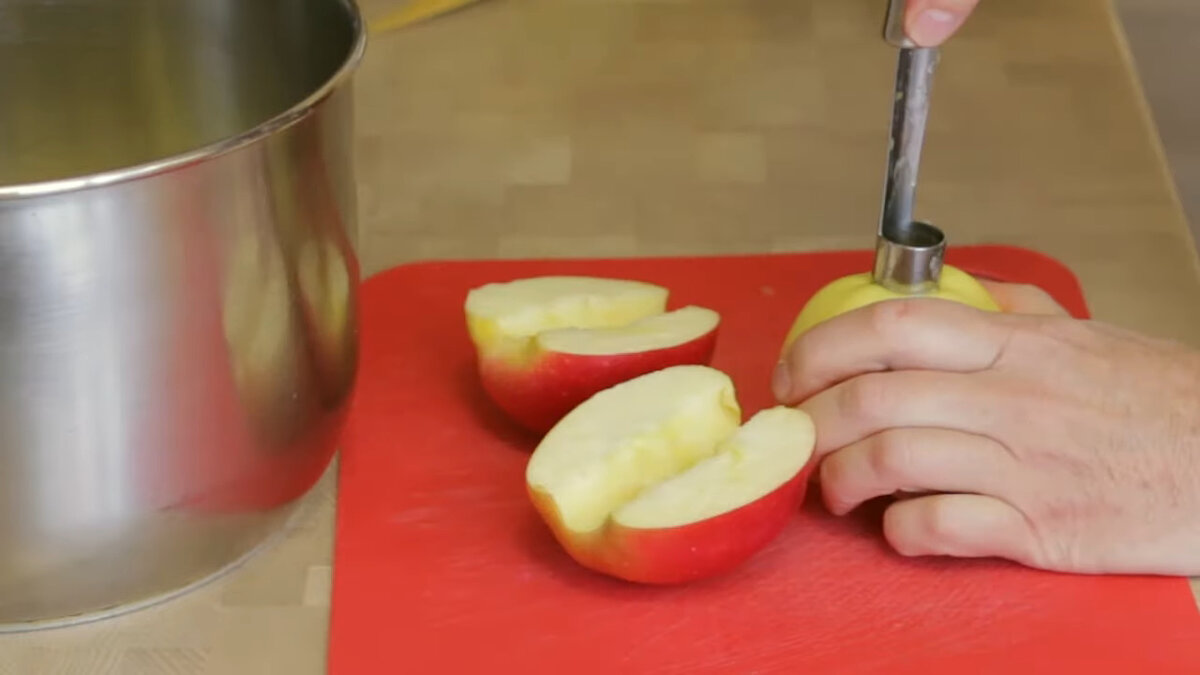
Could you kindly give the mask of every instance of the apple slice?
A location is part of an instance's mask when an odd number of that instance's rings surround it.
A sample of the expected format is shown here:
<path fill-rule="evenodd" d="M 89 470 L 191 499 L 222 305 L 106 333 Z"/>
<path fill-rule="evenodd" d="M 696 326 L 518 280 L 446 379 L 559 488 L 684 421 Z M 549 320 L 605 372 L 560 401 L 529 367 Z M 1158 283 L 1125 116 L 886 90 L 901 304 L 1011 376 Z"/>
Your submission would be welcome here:
<path fill-rule="evenodd" d="M 721 316 L 708 308 L 690 306 L 666 313 L 667 289 L 638 281 L 584 277 L 547 276 L 481 286 L 468 293 L 465 308 L 469 332 L 477 354 L 478 371 L 487 395 L 510 417 L 530 430 L 543 434 L 572 409 L 597 392 L 637 376 L 675 365 L 710 363 L 714 351 Z"/>
<path fill-rule="evenodd" d="M 809 415 L 791 407 L 774 407 L 759 412 L 743 425 L 733 383 L 726 374 L 706 366 L 686 365 L 671 367 L 643 375 L 601 391 L 571 411 L 542 439 L 527 464 L 526 479 L 530 500 L 559 543 L 576 562 L 592 570 L 629 581 L 652 584 L 684 583 L 716 575 L 736 568 L 771 542 L 797 510 L 807 488 L 806 476 L 816 437 Z"/>

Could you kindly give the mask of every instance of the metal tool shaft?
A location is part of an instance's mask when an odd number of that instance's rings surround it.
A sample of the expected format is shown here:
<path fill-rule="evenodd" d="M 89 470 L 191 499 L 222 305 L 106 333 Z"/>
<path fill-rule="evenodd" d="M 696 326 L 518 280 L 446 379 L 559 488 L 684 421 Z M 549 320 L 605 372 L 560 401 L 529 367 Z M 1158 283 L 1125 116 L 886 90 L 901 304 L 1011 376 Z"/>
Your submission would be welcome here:
<path fill-rule="evenodd" d="M 935 290 L 939 284 L 946 243 L 943 233 L 932 225 L 914 220 L 915 196 L 931 96 L 932 80 L 939 56 L 937 49 L 919 47 L 907 37 L 903 27 L 906 0 L 890 0 L 884 34 L 885 40 L 899 49 L 898 54 L 887 167 L 881 213 L 879 222 L 873 278 L 876 283 L 902 294 L 919 294 Z"/>
<path fill-rule="evenodd" d="M 898 56 L 890 142 L 882 210 L 878 233 L 895 241 L 903 239 L 903 232 L 912 224 L 917 183 L 929 109 L 932 80 L 938 57 L 938 50 L 931 48 L 901 48 Z"/>

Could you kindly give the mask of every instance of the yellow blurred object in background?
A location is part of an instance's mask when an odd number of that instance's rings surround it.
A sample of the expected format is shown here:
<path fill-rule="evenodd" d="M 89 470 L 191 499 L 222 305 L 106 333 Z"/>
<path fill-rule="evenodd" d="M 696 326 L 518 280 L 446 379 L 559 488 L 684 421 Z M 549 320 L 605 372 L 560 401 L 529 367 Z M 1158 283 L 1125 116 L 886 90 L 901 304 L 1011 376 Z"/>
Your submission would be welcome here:
<path fill-rule="evenodd" d="M 407 0 L 401 8 L 391 11 L 376 19 L 369 22 L 369 31 L 375 33 L 381 33 L 404 27 L 454 11 L 479 2 L 482 0 Z"/>

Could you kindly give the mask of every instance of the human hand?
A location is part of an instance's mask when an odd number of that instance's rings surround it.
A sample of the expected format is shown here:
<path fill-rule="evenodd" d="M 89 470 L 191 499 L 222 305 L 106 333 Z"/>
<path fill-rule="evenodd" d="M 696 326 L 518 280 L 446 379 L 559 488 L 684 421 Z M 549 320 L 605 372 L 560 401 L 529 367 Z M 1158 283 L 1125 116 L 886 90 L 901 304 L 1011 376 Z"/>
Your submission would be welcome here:
<path fill-rule="evenodd" d="M 1006 313 L 989 313 L 948 301 L 924 299 L 887 300 L 834 318 L 811 329 L 792 345 L 776 379 L 779 402 L 799 406 L 813 416 L 817 431 L 816 454 L 824 502 L 833 513 L 842 516 L 871 498 L 913 492 L 887 507 L 883 534 L 895 551 L 908 556 L 1003 557 L 1035 568 L 1081 573 L 1200 574 L 1200 352 L 1097 322 L 1072 319 L 1047 295 L 1032 287 L 987 283 Z"/>
<path fill-rule="evenodd" d="M 974 10 L 980 0 L 909 0 L 905 9 L 905 31 L 909 38 L 920 46 L 931 47 L 938 46 L 954 34 Z"/>

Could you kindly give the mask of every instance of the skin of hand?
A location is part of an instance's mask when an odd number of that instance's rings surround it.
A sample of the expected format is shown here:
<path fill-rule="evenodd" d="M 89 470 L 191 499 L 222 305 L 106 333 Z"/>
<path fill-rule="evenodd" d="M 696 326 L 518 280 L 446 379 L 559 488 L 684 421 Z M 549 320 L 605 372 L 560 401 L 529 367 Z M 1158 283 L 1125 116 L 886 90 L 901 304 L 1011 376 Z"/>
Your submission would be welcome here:
<path fill-rule="evenodd" d="M 905 31 L 909 38 L 920 46 L 929 47 L 938 47 L 958 30 L 978 5 L 979 0 L 908 0 L 905 12 Z"/>
<path fill-rule="evenodd" d="M 844 515 L 873 497 L 898 496 L 884 511 L 884 536 L 897 553 L 910 556 L 995 557 L 1046 570 L 1077 573 L 1200 575 L 1200 352 L 1098 322 L 1073 319 L 1046 294 L 1032 287 L 987 282 L 987 286 L 1006 313 L 983 312 L 955 302 L 931 299 L 894 299 L 846 313 L 814 327 L 794 343 L 777 370 L 773 384 L 777 400 L 812 414 L 817 431 L 816 458 L 824 503 L 833 514 Z"/>

